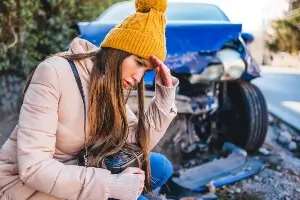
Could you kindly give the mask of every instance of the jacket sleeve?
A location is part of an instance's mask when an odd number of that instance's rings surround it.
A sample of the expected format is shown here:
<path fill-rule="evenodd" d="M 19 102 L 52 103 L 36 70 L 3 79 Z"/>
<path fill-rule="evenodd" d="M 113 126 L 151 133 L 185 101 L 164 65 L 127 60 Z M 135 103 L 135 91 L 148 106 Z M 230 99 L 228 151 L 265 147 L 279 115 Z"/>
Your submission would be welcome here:
<path fill-rule="evenodd" d="M 175 105 L 175 100 L 176 88 L 179 84 L 179 80 L 173 76 L 173 87 L 166 87 L 162 85 L 159 81 L 156 82 L 155 89 L 155 95 L 152 99 L 148 107 L 145 112 L 145 123 L 147 132 L 150 136 L 149 146 L 150 150 L 158 143 L 165 133 L 170 124 L 177 114 L 177 109 Z M 127 105 L 127 114 L 129 126 L 130 138 L 128 138 L 128 142 L 134 142 L 136 141 L 135 137 L 135 133 L 137 125 L 137 118 L 136 116 Z"/>
<path fill-rule="evenodd" d="M 46 60 L 39 65 L 36 70 L 25 96 L 24 102 L 21 109 L 18 126 L 17 142 L 19 175 L 22 182 L 26 185 L 34 189 L 58 198 L 73 200 L 101 200 L 109 198 L 109 186 L 111 178 L 111 173 L 107 170 L 96 168 L 89 168 L 73 165 L 65 165 L 53 158 L 55 150 L 56 136 L 56 132 L 58 124 L 58 108 L 60 97 L 59 84 L 55 68 Z"/>

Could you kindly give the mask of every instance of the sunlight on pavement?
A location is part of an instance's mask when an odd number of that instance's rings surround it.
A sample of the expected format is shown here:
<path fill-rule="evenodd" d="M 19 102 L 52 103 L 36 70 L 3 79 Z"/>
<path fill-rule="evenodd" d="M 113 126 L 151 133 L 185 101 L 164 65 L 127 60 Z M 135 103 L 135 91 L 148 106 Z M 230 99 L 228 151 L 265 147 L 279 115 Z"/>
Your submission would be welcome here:
<path fill-rule="evenodd" d="M 298 113 L 300 113 L 300 102 L 286 101 L 284 101 L 283 100 L 282 105 L 289 109 L 294 111 Z"/>
<path fill-rule="evenodd" d="M 296 67 L 292 68 L 284 67 L 272 67 L 274 66 L 270 67 L 262 66 L 262 68 L 261 68 L 263 73 L 276 73 L 291 74 L 300 74 L 300 68 Z"/>

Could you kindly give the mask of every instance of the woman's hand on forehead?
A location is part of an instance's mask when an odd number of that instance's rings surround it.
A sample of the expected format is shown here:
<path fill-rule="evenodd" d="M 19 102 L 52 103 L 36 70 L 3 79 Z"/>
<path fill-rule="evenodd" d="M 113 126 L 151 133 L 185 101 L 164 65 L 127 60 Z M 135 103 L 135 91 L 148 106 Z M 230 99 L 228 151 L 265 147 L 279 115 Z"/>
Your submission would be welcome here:
<path fill-rule="evenodd" d="M 167 87 L 172 87 L 173 85 L 172 80 L 172 76 L 169 68 L 159 59 L 155 56 L 151 56 L 150 60 L 152 64 L 153 65 L 157 75 L 157 77 L 161 83 L 163 85 Z"/>

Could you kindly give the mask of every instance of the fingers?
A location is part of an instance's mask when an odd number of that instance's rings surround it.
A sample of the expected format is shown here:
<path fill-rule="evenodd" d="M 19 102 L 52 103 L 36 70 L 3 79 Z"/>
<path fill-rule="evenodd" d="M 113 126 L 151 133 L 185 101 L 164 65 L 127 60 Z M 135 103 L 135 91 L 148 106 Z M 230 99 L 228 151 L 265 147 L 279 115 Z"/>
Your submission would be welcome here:
<path fill-rule="evenodd" d="M 150 58 L 152 62 L 152 64 L 153 64 L 155 68 L 160 67 L 165 64 L 159 59 L 155 56 L 151 56 L 151 58 Z"/>
<path fill-rule="evenodd" d="M 157 66 L 154 70 L 156 71 L 156 75 L 157 74 L 160 72 L 160 68 L 158 67 Z"/>
<path fill-rule="evenodd" d="M 139 168 L 133 167 L 129 167 L 125 169 L 122 173 L 137 174 L 139 177 L 139 181 L 140 179 L 138 187 L 139 191 L 139 195 L 138 195 L 139 197 L 142 193 L 144 188 L 145 180 L 145 172 Z"/>
<path fill-rule="evenodd" d="M 143 190 L 143 188 L 139 190 L 138 195 L 139 196 L 142 194 Z"/>
<path fill-rule="evenodd" d="M 154 56 L 151 57 L 152 62 L 156 68 L 155 69 L 157 73 L 160 72 L 164 74 L 165 75 L 170 75 L 170 70 L 161 60 Z"/>
<path fill-rule="evenodd" d="M 143 174 L 141 174 L 140 177 L 139 191 L 139 195 L 141 195 L 143 191 L 145 182 L 145 175 Z"/>
<path fill-rule="evenodd" d="M 139 168 L 133 167 L 130 167 L 126 168 L 123 172 L 123 173 L 138 174 L 145 174 L 145 172 Z"/>
<path fill-rule="evenodd" d="M 140 183 L 143 183 L 144 185 L 145 179 L 145 174 L 141 174 L 140 177 Z"/>
<path fill-rule="evenodd" d="M 145 176 L 143 175 L 140 176 L 144 176 L 140 178 L 140 187 L 138 187 L 142 190 L 143 190 L 145 181 Z"/>

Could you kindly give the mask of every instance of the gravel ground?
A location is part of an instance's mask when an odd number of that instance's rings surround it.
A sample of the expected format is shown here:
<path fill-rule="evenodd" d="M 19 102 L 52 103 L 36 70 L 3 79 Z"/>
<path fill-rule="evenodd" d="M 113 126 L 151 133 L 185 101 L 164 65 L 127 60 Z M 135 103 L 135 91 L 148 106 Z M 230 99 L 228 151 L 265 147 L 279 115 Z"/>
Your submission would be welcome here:
<path fill-rule="evenodd" d="M 264 145 L 261 149 L 261 152 L 256 155 L 251 155 L 258 157 L 266 162 L 266 167 L 262 171 L 248 179 L 243 180 L 231 185 L 224 186 L 221 188 L 210 188 L 210 193 L 200 195 L 195 195 L 180 199 L 182 200 L 211 200 L 215 199 L 226 200 L 300 200 L 300 161 L 299 157 L 300 153 L 300 139 L 298 133 L 283 124 L 277 122 L 270 116 L 270 124 L 268 134 Z M 161 196 L 157 199 L 166 200 L 166 197 Z M 294 146 L 290 149 L 292 143 L 296 143 L 296 148 Z M 283 134 L 286 138 L 282 138 Z"/>
<path fill-rule="evenodd" d="M 230 186 L 222 188 L 216 191 L 220 199 L 236 199 L 245 200 L 249 199 L 282 200 L 295 200 L 300 199 L 300 163 L 293 158 L 289 156 L 284 153 L 279 153 L 265 158 L 264 158 L 268 164 L 266 168 L 258 174 L 247 180 L 244 180 Z"/>
<path fill-rule="evenodd" d="M 271 123 L 266 141 L 264 146 L 270 150 L 270 155 L 257 155 L 267 163 L 267 167 L 258 174 L 247 180 L 241 181 L 225 189 L 225 196 L 219 199 L 224 199 L 228 193 L 232 193 L 233 199 L 255 199 L 278 200 L 296 200 L 300 199 L 300 160 L 296 157 L 298 154 L 300 145 L 298 140 L 296 143 L 298 148 L 291 150 L 289 148 L 289 144 L 284 144 L 277 140 L 278 137 L 283 130 L 287 131 L 292 136 L 291 138 L 297 138 L 298 135 L 292 130 L 282 125 L 276 125 Z M 294 141 L 291 139 L 290 143 Z"/>

